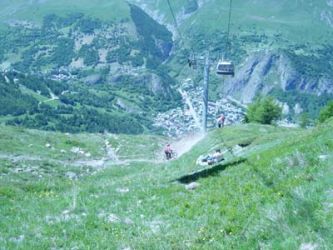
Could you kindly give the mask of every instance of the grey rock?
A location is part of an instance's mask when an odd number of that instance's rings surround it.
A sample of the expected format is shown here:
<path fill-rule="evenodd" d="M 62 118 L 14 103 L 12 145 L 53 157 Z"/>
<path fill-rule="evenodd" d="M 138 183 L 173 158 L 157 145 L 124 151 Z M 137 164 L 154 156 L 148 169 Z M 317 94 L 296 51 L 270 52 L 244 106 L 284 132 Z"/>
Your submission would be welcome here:
<path fill-rule="evenodd" d="M 100 74 L 95 74 L 87 76 L 84 80 L 87 84 L 91 84 L 92 85 L 97 84 L 101 82 L 102 78 Z"/>
<path fill-rule="evenodd" d="M 199 187 L 201 185 L 195 182 L 192 182 L 192 183 L 185 185 L 185 188 L 188 190 L 193 190 Z"/>

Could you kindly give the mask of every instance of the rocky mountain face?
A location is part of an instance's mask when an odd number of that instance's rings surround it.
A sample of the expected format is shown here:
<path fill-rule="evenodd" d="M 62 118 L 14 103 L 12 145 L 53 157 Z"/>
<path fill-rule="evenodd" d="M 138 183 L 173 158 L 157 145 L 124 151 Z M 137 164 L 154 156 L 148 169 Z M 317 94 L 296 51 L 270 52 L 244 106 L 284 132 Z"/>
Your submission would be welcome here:
<path fill-rule="evenodd" d="M 295 68 L 288 56 L 282 53 L 266 52 L 254 53 L 247 58 L 243 64 L 238 67 L 238 71 L 235 78 L 228 79 L 225 83 L 225 93 L 238 97 L 238 99 L 244 103 L 250 103 L 259 93 L 265 95 L 269 94 L 273 90 L 277 88 L 284 90 L 282 91 L 295 90 L 307 93 L 311 93 L 320 96 L 327 93 L 332 94 L 333 92 L 333 81 L 332 76 L 324 75 L 318 72 L 318 76 L 308 76 L 299 72 L 297 68 Z"/>

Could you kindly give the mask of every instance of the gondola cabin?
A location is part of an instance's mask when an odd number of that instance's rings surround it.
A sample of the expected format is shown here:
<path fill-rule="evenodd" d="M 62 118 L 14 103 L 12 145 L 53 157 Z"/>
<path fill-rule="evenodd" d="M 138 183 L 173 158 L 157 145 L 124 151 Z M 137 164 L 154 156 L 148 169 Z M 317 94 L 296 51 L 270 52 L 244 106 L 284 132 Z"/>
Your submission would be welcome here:
<path fill-rule="evenodd" d="M 234 64 L 230 61 L 220 60 L 217 65 L 216 72 L 219 75 L 229 75 L 234 76 L 235 72 L 234 71 Z"/>

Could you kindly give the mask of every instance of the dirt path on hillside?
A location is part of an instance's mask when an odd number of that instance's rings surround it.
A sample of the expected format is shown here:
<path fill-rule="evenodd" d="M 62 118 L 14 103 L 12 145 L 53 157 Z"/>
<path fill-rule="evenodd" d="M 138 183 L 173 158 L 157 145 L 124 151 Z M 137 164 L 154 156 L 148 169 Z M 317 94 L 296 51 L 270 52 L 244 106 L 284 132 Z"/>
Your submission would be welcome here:
<path fill-rule="evenodd" d="M 184 137 L 179 140 L 174 142 L 171 144 L 172 148 L 176 151 L 177 155 L 177 157 L 179 157 L 191 150 L 194 145 L 195 145 L 205 137 L 204 133 L 197 133 L 195 134 L 191 134 Z"/>
<path fill-rule="evenodd" d="M 194 134 L 189 134 L 177 140 L 171 140 L 170 138 L 170 143 L 173 150 L 176 152 L 177 158 L 190 151 L 194 145 L 195 146 L 198 143 L 205 137 L 205 133 L 196 133 Z M 128 164 L 137 162 L 138 163 L 147 163 L 160 164 L 164 162 L 165 162 L 164 152 L 164 148 L 160 148 L 157 152 L 154 159 L 150 158 L 123 159 L 125 158 L 123 156 L 118 158 L 117 153 L 116 151 L 113 151 L 113 155 L 112 159 L 109 159 L 105 162 L 112 165 L 126 165 Z"/>
<path fill-rule="evenodd" d="M 172 149 L 176 152 L 177 156 L 177 158 L 190 151 L 194 145 L 195 146 L 198 143 L 205 137 L 204 133 L 198 133 L 194 134 L 190 134 L 183 137 L 178 140 L 175 140 L 170 142 Z M 165 162 L 164 153 L 164 148 L 160 148 L 157 152 L 155 159 L 144 158 L 128 159 L 120 159 L 115 155 L 116 160 L 109 160 L 104 163 L 106 163 L 112 165 L 127 165 L 131 163 L 145 163 L 160 164 L 164 162 Z"/>
<path fill-rule="evenodd" d="M 53 159 L 47 156 L 21 155 L 6 153 L 0 153 L 0 160 L 7 160 L 13 163 L 17 169 L 21 171 L 22 167 L 28 171 L 33 170 L 30 166 L 39 166 L 38 162 L 43 162 L 43 161 L 60 165 L 71 167 L 90 167 L 94 169 L 93 172 L 99 171 L 113 165 L 128 165 L 134 163 L 160 164 L 166 161 L 164 157 L 164 148 L 161 148 L 156 151 L 157 154 L 153 157 L 129 159 L 123 157 L 119 157 L 118 153 L 118 149 L 114 149 L 107 140 L 104 140 L 104 144 L 103 146 L 105 153 L 105 155 L 101 157 L 82 157 L 78 155 L 71 159 Z M 171 145 L 177 154 L 177 158 L 181 156 L 191 150 L 191 148 L 204 138 L 204 134 L 199 133 L 197 134 L 191 134 L 183 137 L 178 140 L 171 141 Z"/>
<path fill-rule="evenodd" d="M 194 108 L 191 100 L 186 91 L 181 89 L 178 89 L 179 92 L 182 96 L 189 108 L 189 110 L 194 120 L 197 127 L 198 128 L 202 127 L 201 126 L 200 120 L 199 117 L 199 113 L 198 115 Z"/>

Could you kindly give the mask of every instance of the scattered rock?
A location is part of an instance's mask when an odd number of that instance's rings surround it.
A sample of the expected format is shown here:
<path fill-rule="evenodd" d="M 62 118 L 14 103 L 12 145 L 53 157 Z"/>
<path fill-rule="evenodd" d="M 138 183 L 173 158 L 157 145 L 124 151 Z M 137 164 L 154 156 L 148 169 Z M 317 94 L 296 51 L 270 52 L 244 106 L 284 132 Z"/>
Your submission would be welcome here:
<path fill-rule="evenodd" d="M 119 223 L 120 221 L 119 217 L 114 214 L 109 214 L 108 218 L 107 216 L 107 221 L 110 223 Z"/>
<path fill-rule="evenodd" d="M 73 153 L 78 154 L 85 154 L 85 153 L 81 148 L 77 147 L 73 147 L 73 149 L 72 147 L 70 151 Z"/>
<path fill-rule="evenodd" d="M 70 211 L 65 210 L 61 215 L 57 215 L 51 216 L 53 215 L 47 215 L 45 218 L 46 223 L 50 225 L 58 223 L 67 222 L 72 220 L 76 222 L 79 222 L 81 219 L 79 215 L 74 214 L 70 213 Z"/>
<path fill-rule="evenodd" d="M 67 177 L 72 180 L 75 179 L 77 179 L 77 174 L 73 172 L 68 172 L 64 175 Z"/>
<path fill-rule="evenodd" d="M 119 193 L 128 193 L 129 191 L 129 189 L 127 188 L 118 188 L 115 190 Z"/>
<path fill-rule="evenodd" d="M 100 83 L 102 79 L 101 75 L 99 74 L 92 74 L 94 75 L 90 75 L 85 78 L 84 81 L 88 84 L 94 85 Z"/>
<path fill-rule="evenodd" d="M 13 242 L 18 243 L 22 242 L 25 238 L 25 236 L 23 235 L 18 235 L 20 236 L 10 238 L 10 241 Z"/>
<path fill-rule="evenodd" d="M 201 185 L 195 182 L 193 182 L 187 185 L 185 185 L 185 188 L 188 190 L 193 190 L 199 187 Z"/>
<path fill-rule="evenodd" d="M 62 213 L 63 215 L 71 213 L 70 212 L 70 210 L 64 210 Z"/>
<path fill-rule="evenodd" d="M 48 143 L 46 144 L 45 145 L 46 148 L 51 148 L 51 144 Z"/>
<path fill-rule="evenodd" d="M 134 224 L 134 223 L 131 219 L 127 218 L 125 218 L 124 221 L 125 224 L 130 225 Z"/>
<path fill-rule="evenodd" d="M 66 154 L 66 150 L 62 150 L 64 149 L 60 150 L 60 152 L 64 154 L 65 152 Z"/>
<path fill-rule="evenodd" d="M 302 243 L 299 249 L 302 250 L 314 250 L 318 248 L 318 244 L 314 243 Z"/>
<path fill-rule="evenodd" d="M 328 155 L 319 155 L 319 159 L 324 161 L 325 160 L 329 159 L 328 158 Z"/>
<path fill-rule="evenodd" d="M 102 211 L 98 213 L 97 215 L 98 219 L 99 217 L 100 219 L 105 217 L 106 215 L 105 211 Z M 96 197 L 95 195 L 94 197 Z"/>
<path fill-rule="evenodd" d="M 149 226 L 152 232 L 156 234 L 156 233 L 160 232 L 161 227 L 164 223 L 162 221 L 156 220 L 151 222 L 150 221 Z"/>
<path fill-rule="evenodd" d="M 129 247 L 126 247 L 122 248 L 122 250 L 131 250 L 131 248 Z"/>

